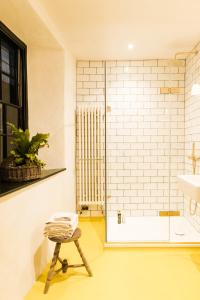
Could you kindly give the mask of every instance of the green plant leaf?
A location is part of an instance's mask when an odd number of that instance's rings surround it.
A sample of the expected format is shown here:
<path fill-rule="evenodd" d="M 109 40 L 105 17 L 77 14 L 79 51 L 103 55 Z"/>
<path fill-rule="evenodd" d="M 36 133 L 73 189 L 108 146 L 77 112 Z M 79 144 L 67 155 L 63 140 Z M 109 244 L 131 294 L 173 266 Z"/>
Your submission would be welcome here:
<path fill-rule="evenodd" d="M 46 134 L 38 133 L 30 139 L 30 133 L 28 129 L 27 128 L 24 132 L 21 128 L 17 129 L 15 125 L 11 123 L 7 123 L 8 125 L 11 129 L 13 137 L 11 144 L 13 145 L 13 149 L 10 152 L 10 156 L 13 158 L 16 165 L 33 165 L 44 166 L 44 163 L 37 158 L 38 153 L 39 149 L 48 146 L 49 148 L 48 141 L 49 134 Z"/>

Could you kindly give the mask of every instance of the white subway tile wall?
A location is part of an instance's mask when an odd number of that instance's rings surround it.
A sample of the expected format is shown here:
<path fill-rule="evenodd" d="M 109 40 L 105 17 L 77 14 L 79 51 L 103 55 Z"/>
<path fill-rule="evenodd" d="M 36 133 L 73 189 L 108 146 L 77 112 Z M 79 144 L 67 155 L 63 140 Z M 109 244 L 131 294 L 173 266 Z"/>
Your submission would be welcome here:
<path fill-rule="evenodd" d="M 177 180 L 176 175 L 184 173 L 184 99 L 185 61 L 180 59 L 178 67 L 171 66 L 170 60 L 140 60 L 136 61 L 106 61 L 106 84 L 107 104 L 111 109 L 107 113 L 107 192 L 108 196 L 107 203 L 108 215 L 113 216 L 120 210 L 127 216 L 158 216 L 160 210 L 179 210 L 183 214 L 183 198 L 176 185 Z M 98 104 L 104 106 L 105 102 L 104 95 L 105 70 L 103 61 L 78 61 L 77 66 L 77 104 Z M 176 95 L 166 95 L 160 94 L 160 87 L 181 87 L 181 93 Z M 98 207 L 85 214 L 97 215 L 101 213 Z"/>
<path fill-rule="evenodd" d="M 97 105 L 101 107 L 104 112 L 105 106 L 105 98 L 104 94 L 105 82 L 105 69 L 103 61 L 78 61 L 77 64 L 77 105 L 86 106 L 92 106 Z M 89 210 L 81 210 L 81 208 L 78 204 L 78 210 L 81 211 L 82 216 L 88 217 L 91 216 L 102 216 L 104 213 L 104 208 L 100 205 L 89 205 Z M 79 172 L 77 172 L 76 181 L 77 179 L 77 201 L 79 198 Z M 78 157 L 78 139 L 76 148 L 77 152 L 76 156 Z M 78 170 L 78 160 L 75 168 Z M 104 144 L 102 140 L 103 146 L 104 149 Z"/>
<path fill-rule="evenodd" d="M 200 84 L 200 52 L 196 55 L 190 55 L 186 61 L 186 69 L 185 92 L 185 174 L 192 174 L 192 162 L 188 159 L 188 155 L 191 155 L 192 147 L 192 143 L 195 142 L 196 148 L 196 155 L 200 157 L 200 95 L 192 96 L 191 92 L 193 84 Z M 197 208 L 196 215 L 192 216 L 190 215 L 189 204 L 190 199 L 186 198 L 185 201 L 185 208 L 184 213 L 186 217 L 200 233 L 200 208 L 198 204 Z M 197 163 L 197 168 L 196 173 L 200 175 L 200 160 Z M 198 45 L 196 49 L 198 51 L 200 51 L 200 46 Z M 193 205 L 192 209 L 195 207 Z"/>
<path fill-rule="evenodd" d="M 111 106 L 111 111 L 107 115 L 107 193 L 111 196 L 108 200 L 108 216 L 114 216 L 119 209 L 127 216 L 159 216 L 159 211 L 173 210 L 177 210 L 183 213 L 183 198 L 176 185 L 177 180 L 176 175 L 184 173 L 184 89 L 181 90 L 181 94 L 173 95 L 160 95 L 160 87 L 184 87 L 184 61 L 180 61 L 180 67 L 176 67 L 170 66 L 170 61 L 150 60 L 142 61 L 111 61 L 106 63 L 107 83 L 107 105 Z"/>

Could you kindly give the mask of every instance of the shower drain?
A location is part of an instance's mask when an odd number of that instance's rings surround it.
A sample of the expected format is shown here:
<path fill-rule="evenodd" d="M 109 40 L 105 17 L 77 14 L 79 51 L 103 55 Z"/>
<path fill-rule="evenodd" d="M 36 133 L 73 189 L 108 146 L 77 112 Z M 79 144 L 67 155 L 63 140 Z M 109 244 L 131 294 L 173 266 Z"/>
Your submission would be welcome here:
<path fill-rule="evenodd" d="M 175 231 L 175 234 L 179 236 L 181 236 L 185 235 L 185 232 L 181 231 Z"/>

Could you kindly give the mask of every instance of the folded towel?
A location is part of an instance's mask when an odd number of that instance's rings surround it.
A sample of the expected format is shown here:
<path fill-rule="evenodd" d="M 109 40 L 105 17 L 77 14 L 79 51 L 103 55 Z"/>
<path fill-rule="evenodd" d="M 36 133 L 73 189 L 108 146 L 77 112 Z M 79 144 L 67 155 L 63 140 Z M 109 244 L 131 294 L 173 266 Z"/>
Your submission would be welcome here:
<path fill-rule="evenodd" d="M 76 220 L 78 223 L 78 215 L 76 213 L 68 212 L 58 212 L 56 213 L 50 217 L 48 221 L 46 222 L 53 222 L 60 221 L 67 222 L 65 221 L 72 222 Z"/>
<path fill-rule="evenodd" d="M 78 224 L 78 215 L 74 213 L 66 212 L 57 212 L 57 213 L 50 217 L 50 219 L 48 220 L 44 229 L 44 235 L 50 238 L 55 238 L 60 240 L 67 239 L 71 238 Z"/>

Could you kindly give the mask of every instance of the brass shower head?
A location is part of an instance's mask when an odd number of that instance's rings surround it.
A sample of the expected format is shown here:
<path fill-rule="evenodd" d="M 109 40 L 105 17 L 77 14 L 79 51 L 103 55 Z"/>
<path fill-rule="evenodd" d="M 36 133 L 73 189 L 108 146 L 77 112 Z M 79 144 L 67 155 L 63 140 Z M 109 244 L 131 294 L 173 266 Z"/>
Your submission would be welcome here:
<path fill-rule="evenodd" d="M 185 60 L 189 55 L 194 54 L 192 55 L 197 55 L 198 53 L 198 52 L 196 49 L 195 51 L 183 52 L 177 52 L 174 57 L 174 59 L 169 60 L 168 66 L 169 65 L 171 67 L 177 67 L 181 66 L 182 63 L 181 60 Z"/>
<path fill-rule="evenodd" d="M 190 54 L 197 55 L 198 53 L 198 51 L 196 50 L 192 51 L 184 52 L 177 52 L 175 55 L 175 59 L 186 59 Z"/>

